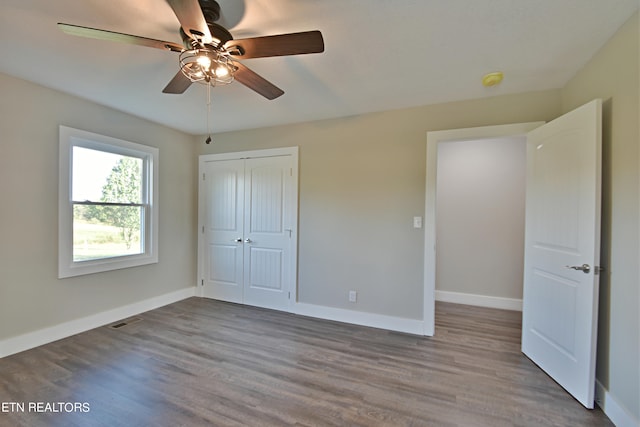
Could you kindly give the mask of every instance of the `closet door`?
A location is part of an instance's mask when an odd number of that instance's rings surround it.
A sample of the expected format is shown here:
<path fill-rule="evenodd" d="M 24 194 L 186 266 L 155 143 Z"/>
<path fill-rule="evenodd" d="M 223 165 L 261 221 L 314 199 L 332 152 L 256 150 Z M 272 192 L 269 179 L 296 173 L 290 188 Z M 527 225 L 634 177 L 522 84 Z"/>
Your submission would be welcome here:
<path fill-rule="evenodd" d="M 203 227 L 204 241 L 204 253 L 202 257 L 204 276 L 202 280 L 203 296 L 230 302 L 243 303 L 243 290 L 244 190 L 244 160 L 207 161 L 204 165 L 202 185 L 205 197 L 200 198 L 205 219 Z"/>
<path fill-rule="evenodd" d="M 287 216 L 287 200 L 289 200 L 291 160 L 290 156 L 281 156 L 263 158 L 247 159 L 245 164 L 244 219 L 244 304 L 277 309 L 286 310 L 289 301 L 288 270 L 289 272 L 291 231 L 290 220 Z"/>
<path fill-rule="evenodd" d="M 259 151 L 260 156 L 229 159 L 230 154 L 222 155 L 201 156 L 200 217 L 202 235 L 200 241 L 199 269 L 201 274 L 202 296 L 232 302 L 288 311 L 290 302 L 296 299 L 297 215 L 297 149 L 280 149 L 277 154 L 269 156 L 270 152 Z"/>

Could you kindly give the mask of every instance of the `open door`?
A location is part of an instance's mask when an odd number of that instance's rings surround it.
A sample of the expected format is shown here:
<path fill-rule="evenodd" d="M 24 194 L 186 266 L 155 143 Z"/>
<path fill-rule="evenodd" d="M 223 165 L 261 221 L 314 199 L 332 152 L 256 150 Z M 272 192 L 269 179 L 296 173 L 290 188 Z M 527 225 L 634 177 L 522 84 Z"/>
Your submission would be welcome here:
<path fill-rule="evenodd" d="M 547 373 L 587 408 L 593 408 L 594 401 L 598 300 L 600 235 L 601 157 L 601 100 L 597 99 L 530 132 L 527 139 L 527 172 L 522 352 Z"/>

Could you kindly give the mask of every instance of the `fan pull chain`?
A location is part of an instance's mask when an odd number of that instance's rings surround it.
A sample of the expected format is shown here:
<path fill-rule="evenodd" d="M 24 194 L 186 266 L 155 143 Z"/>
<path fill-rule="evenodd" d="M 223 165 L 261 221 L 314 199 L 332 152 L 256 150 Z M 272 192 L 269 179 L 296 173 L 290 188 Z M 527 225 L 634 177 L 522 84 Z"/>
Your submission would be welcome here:
<path fill-rule="evenodd" d="M 206 140 L 205 141 L 206 144 L 210 144 L 212 140 L 211 136 L 210 125 L 211 103 L 211 84 L 207 84 L 207 130 L 208 136 Z"/>

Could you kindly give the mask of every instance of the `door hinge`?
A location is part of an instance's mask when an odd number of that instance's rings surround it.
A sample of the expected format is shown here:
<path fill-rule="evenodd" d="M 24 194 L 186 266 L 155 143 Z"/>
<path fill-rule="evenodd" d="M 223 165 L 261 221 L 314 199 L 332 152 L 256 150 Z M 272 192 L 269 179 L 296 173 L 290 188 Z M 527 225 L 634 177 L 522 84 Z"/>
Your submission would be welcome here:
<path fill-rule="evenodd" d="M 291 299 L 291 292 L 288 292 L 288 299 Z"/>
<path fill-rule="evenodd" d="M 202 179 L 204 182 L 205 178 L 205 173 L 202 173 Z"/>
<path fill-rule="evenodd" d="M 204 286 L 204 281 L 205 280 L 201 279 L 201 286 Z"/>
<path fill-rule="evenodd" d="M 290 176 L 292 176 L 292 168 L 290 168 Z"/>
<path fill-rule="evenodd" d="M 202 226 L 202 231 L 203 235 L 205 232 L 205 228 L 206 227 Z"/>

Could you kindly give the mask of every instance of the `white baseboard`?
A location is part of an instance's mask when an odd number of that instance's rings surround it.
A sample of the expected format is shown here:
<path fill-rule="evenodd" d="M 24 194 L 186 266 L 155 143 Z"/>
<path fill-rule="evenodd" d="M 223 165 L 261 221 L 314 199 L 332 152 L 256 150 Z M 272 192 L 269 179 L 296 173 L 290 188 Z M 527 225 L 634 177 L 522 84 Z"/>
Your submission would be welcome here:
<path fill-rule="evenodd" d="M 454 292 L 435 290 L 435 300 L 445 302 L 477 306 L 500 309 L 522 311 L 522 300 L 518 299 L 498 297 L 480 295 Z"/>
<path fill-rule="evenodd" d="M 293 313 L 306 316 L 352 324 L 389 330 L 419 335 L 424 335 L 424 324 L 423 320 L 403 318 L 397 317 L 370 313 L 316 305 L 303 303 L 296 303 L 293 309 Z"/>
<path fill-rule="evenodd" d="M 68 337 L 83 332 L 160 307 L 194 296 L 196 291 L 196 287 L 190 287 L 128 305 L 49 327 L 0 341 L 0 358 Z"/>
<path fill-rule="evenodd" d="M 600 382 L 596 380 L 596 387 L 595 394 L 596 403 L 613 423 L 617 427 L 640 427 L 640 420 L 637 419 L 619 404 L 611 395 Z"/>

